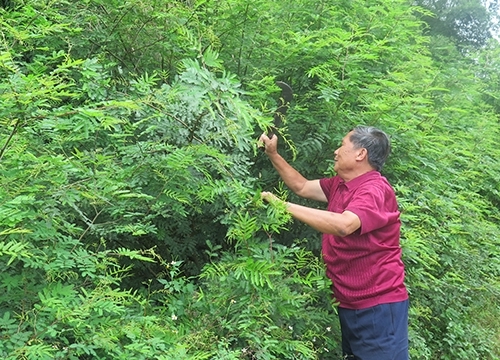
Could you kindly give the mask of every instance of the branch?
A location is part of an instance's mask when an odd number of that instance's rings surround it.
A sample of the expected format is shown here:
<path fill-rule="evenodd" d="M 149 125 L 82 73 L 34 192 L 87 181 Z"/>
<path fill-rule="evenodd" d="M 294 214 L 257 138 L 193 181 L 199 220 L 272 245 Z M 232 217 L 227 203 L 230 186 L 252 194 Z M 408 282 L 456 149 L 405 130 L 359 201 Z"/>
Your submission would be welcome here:
<path fill-rule="evenodd" d="M 0 151 L 0 161 L 1 161 L 6 150 L 8 146 L 8 145 L 16 132 L 22 120 L 18 119 L 15 124 L 13 129 L 10 134 L 3 147 Z"/>

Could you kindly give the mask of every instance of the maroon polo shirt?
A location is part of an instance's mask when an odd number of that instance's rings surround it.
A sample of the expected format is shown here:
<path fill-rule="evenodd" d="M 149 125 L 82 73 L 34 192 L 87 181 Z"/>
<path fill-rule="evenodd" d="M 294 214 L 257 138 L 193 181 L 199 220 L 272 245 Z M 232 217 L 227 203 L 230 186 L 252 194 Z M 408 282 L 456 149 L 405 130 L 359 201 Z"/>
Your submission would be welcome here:
<path fill-rule="evenodd" d="M 333 293 L 340 306 L 349 309 L 360 309 L 387 303 L 403 301 L 409 298 L 404 282 L 404 266 L 401 259 L 400 234 L 400 214 L 394 191 L 386 179 L 378 171 L 370 171 L 346 183 L 338 176 L 321 179 L 320 184 L 328 200 L 328 210 L 337 213 L 341 213 L 347 210 L 357 215 L 361 222 L 361 227 L 353 233 L 344 237 L 337 236 L 330 234 L 323 234 L 322 249 L 323 256 L 327 269 L 327 274 L 333 283 Z"/>

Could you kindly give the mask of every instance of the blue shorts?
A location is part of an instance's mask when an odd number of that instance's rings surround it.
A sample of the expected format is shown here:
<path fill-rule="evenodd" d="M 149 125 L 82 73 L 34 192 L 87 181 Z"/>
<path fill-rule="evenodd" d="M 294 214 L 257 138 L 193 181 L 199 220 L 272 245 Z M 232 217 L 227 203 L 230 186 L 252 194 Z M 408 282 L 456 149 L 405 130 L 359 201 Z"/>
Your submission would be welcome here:
<path fill-rule="evenodd" d="M 408 315 L 409 301 L 407 301 L 379 305 L 365 309 L 355 310 L 339 308 L 338 313 L 340 321 L 342 336 L 342 348 L 345 359 L 360 360 L 409 360 L 408 347 Z"/>

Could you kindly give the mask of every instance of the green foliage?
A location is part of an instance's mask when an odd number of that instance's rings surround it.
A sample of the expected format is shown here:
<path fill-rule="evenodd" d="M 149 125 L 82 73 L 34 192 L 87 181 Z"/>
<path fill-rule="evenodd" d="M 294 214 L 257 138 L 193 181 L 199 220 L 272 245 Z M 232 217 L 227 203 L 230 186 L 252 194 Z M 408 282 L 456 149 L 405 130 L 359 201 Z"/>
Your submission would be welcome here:
<path fill-rule="evenodd" d="M 472 46 L 476 48 L 484 46 L 494 33 L 498 32 L 498 1 L 485 2 L 472 0 L 465 0 L 451 2 L 435 0 L 418 0 L 414 3 L 430 11 L 421 18 L 428 24 L 428 30 L 433 36 L 442 35 L 454 40 L 459 46 L 463 47 Z"/>
<path fill-rule="evenodd" d="M 332 356 L 339 351 L 331 333 L 335 319 L 330 298 L 329 282 L 325 279 L 323 266 L 319 258 L 297 246 L 285 247 L 276 244 L 271 248 L 263 243 L 244 248 L 234 254 L 226 253 L 224 257 L 206 266 L 200 276 L 204 281 L 204 292 L 195 314 L 186 314 L 203 323 L 196 328 L 202 329 L 212 336 L 216 336 L 233 348 L 237 348 L 244 358 L 273 359 L 310 359 Z"/>
<path fill-rule="evenodd" d="M 482 303 L 483 299 L 498 296 L 497 282 L 499 263 L 490 250 L 498 247 L 498 229 L 496 225 L 499 216 L 492 175 L 498 168 L 496 158 L 497 149 L 494 145 L 498 136 L 495 115 L 481 100 L 480 83 L 460 67 L 465 63 L 451 61 L 448 56 L 446 66 L 434 80 L 449 90 L 436 92 L 430 102 L 437 110 L 433 122 L 427 122 L 412 130 L 413 145 L 408 149 L 397 148 L 397 154 L 405 153 L 405 172 L 410 174 L 401 176 L 412 179 L 412 183 L 398 189 L 401 194 L 404 221 L 403 242 L 404 250 L 408 246 L 411 252 L 406 252 L 409 278 L 415 276 L 417 281 L 413 285 L 415 308 L 426 332 L 443 334 L 442 340 L 437 341 L 434 335 L 426 334 L 428 347 L 442 353 L 441 358 L 494 358 L 492 351 L 496 346 L 497 336 L 494 332 L 473 325 L 476 311 L 475 304 Z M 418 288 L 425 292 L 425 296 L 418 296 Z M 486 306 L 496 313 L 496 307 Z M 443 108 L 434 104 L 447 104 Z M 461 104 L 456 107 L 449 104 Z"/>
<path fill-rule="evenodd" d="M 422 35 L 423 21 L 430 13 L 399 0 L 334 2 L 296 0 L 285 3 L 269 1 L 137 1 L 91 0 L 77 2 L 57 1 L 27 1 L 0 11 L 0 308 L 0 357 L 7 359 L 340 359 L 339 330 L 321 260 L 319 234 L 293 221 L 280 205 L 264 206 L 258 188 L 272 189 L 287 197 L 267 158 L 256 148 L 256 135 L 270 124 L 279 89 L 273 83 L 281 79 L 291 83 L 296 97 L 280 132 L 280 151 L 308 178 L 331 175 L 333 152 L 342 136 L 357 123 L 379 126 L 392 135 L 393 153 L 383 171 L 396 189 L 402 212 L 402 243 L 411 299 L 411 359 L 495 359 L 500 355 L 497 299 L 500 291 L 498 151 L 498 43 L 477 51 L 460 52 L 447 37 Z"/>

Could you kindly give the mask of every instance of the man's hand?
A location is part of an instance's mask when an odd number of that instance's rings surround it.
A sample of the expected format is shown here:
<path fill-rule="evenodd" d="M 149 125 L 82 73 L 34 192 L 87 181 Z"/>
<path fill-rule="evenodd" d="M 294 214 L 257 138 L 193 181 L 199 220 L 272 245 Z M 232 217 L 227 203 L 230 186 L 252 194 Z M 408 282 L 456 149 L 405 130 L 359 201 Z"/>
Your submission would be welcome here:
<path fill-rule="evenodd" d="M 277 153 L 278 137 L 275 135 L 270 138 L 266 135 L 268 134 L 263 133 L 260 138 L 259 141 L 263 143 L 264 145 L 266 154 L 271 155 L 269 154 Z"/>
<path fill-rule="evenodd" d="M 274 193 L 264 191 L 264 192 L 261 193 L 261 199 L 269 203 L 275 202 L 277 201 L 281 201 L 278 197 L 273 194 Z"/>

